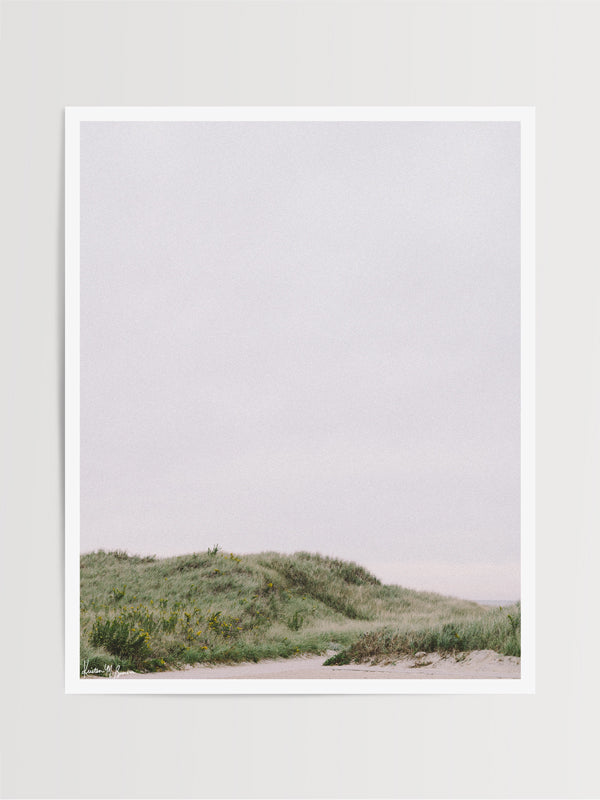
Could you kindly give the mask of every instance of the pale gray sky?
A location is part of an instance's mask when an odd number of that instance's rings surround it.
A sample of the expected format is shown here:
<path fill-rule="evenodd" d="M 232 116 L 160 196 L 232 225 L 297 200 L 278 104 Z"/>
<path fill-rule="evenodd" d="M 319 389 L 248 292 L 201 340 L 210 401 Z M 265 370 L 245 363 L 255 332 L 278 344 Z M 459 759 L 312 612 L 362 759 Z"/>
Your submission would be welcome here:
<path fill-rule="evenodd" d="M 202 550 L 216 543 L 233 552 L 310 550 L 359 561 L 387 581 L 479 599 L 515 600 L 519 595 L 520 521 L 520 148 L 518 123 L 296 122 L 83 122 L 81 156 L 81 551 L 101 548 L 162 555 Z"/>

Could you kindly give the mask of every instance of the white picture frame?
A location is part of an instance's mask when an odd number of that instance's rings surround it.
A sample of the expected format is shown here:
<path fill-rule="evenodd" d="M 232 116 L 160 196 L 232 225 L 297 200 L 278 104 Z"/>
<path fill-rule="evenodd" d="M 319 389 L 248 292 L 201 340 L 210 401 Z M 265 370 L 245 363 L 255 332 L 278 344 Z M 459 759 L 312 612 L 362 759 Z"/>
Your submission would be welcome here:
<path fill-rule="evenodd" d="M 65 379 L 65 496 L 66 500 L 65 563 L 65 689 L 68 694 L 496 694 L 532 693 L 535 689 L 535 310 L 535 196 L 535 112 L 531 107 L 132 107 L 68 107 L 66 111 L 65 302 L 66 312 Z M 509 121 L 519 123 L 521 130 L 521 572 L 522 640 L 521 676 L 514 680 L 480 679 L 442 680 L 260 680 L 212 680 L 171 678 L 158 680 L 83 679 L 79 672 L 80 460 L 79 456 L 80 382 L 80 161 L 79 140 L 81 123 L 91 121 L 310 121 L 396 121 L 400 122 Z"/>

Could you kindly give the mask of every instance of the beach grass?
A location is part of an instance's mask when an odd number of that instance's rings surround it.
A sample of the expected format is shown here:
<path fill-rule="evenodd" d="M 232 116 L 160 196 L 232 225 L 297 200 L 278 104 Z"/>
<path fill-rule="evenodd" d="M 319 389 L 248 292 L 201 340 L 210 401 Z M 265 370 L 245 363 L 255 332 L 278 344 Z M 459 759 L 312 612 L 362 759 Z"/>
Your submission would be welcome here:
<path fill-rule="evenodd" d="M 420 650 L 494 649 L 501 653 L 519 655 L 520 619 L 517 626 L 515 610 L 488 609 L 473 602 L 384 584 L 360 565 L 312 553 L 235 555 L 215 546 L 203 552 L 168 558 L 132 555 L 122 551 L 88 553 L 81 556 L 81 633 L 80 666 L 82 674 L 97 674 L 115 669 L 145 672 L 181 668 L 187 664 L 232 663 L 337 651 L 335 663 L 382 659 Z"/>
<path fill-rule="evenodd" d="M 363 633 L 353 644 L 330 657 L 324 665 L 337 665 L 353 663 L 379 663 L 418 653 L 465 653 L 475 650 L 492 650 L 500 654 L 510 656 L 520 656 L 521 613 L 520 602 L 509 607 L 489 609 L 485 615 L 444 623 L 412 627 L 403 625 L 401 630 L 388 629 Z"/>

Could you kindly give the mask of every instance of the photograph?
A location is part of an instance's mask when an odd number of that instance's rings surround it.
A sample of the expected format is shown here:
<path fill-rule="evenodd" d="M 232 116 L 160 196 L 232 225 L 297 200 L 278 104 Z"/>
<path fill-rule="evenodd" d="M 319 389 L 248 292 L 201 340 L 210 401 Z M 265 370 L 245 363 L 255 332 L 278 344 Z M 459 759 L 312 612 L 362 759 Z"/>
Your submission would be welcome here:
<path fill-rule="evenodd" d="M 70 108 L 66 111 L 66 370 L 66 689 L 83 693 L 346 693 L 529 692 L 533 690 L 533 499 L 532 222 L 532 109 L 290 108 Z"/>

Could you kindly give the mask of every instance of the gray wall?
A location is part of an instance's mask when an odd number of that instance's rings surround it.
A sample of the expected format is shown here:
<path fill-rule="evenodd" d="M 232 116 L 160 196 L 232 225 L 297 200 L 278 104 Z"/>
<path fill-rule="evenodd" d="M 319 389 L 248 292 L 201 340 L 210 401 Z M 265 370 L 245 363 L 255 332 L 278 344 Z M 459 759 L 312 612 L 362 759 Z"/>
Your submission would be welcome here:
<path fill-rule="evenodd" d="M 2 793 L 7 797 L 334 797 L 573 798 L 599 796 L 595 736 L 600 642 L 588 633 L 597 603 L 595 585 L 600 549 L 597 489 L 600 480 L 598 259 L 597 238 L 600 120 L 594 99 L 600 63 L 597 46 L 600 7 L 591 3 L 234 3 L 4 2 L 1 13 L 2 203 L 0 350 L 6 381 L 0 396 L 2 456 L 1 490 L 3 649 Z M 538 114 L 538 381 L 537 692 L 535 696 L 259 697 L 65 697 L 63 690 L 62 335 L 63 326 L 62 163 L 64 105 L 136 105 L 318 104 L 537 105 Z"/>

